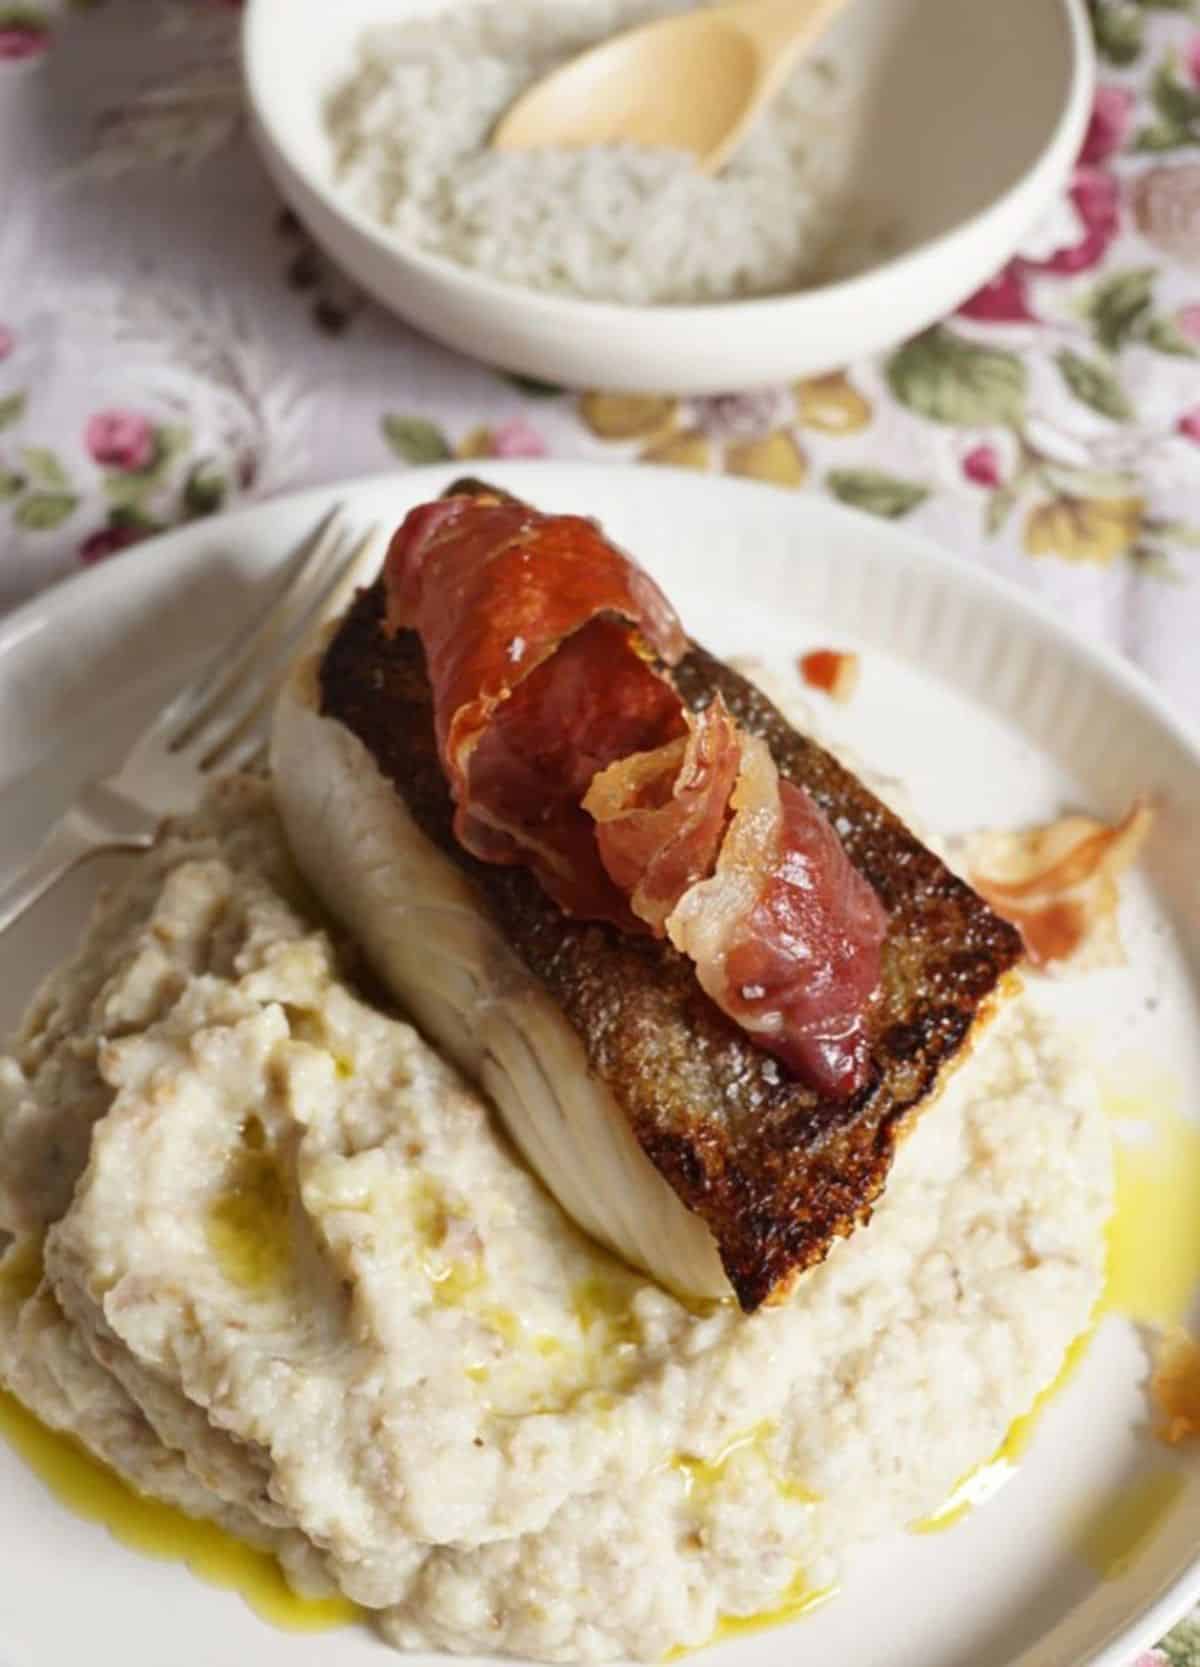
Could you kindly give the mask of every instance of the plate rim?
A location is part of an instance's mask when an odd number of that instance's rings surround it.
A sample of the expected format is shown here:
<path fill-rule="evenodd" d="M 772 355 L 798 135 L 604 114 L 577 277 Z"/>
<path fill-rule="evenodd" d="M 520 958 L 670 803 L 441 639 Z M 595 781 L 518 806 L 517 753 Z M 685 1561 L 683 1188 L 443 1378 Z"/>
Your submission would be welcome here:
<path fill-rule="evenodd" d="M 892 546 L 896 553 L 985 605 L 998 606 L 1076 655 L 1136 705 L 1140 705 L 1177 742 L 1200 779 L 1200 728 L 1141 670 L 1105 643 L 1095 642 L 1065 622 L 1046 601 L 1007 578 L 954 553 L 928 536 L 812 493 L 796 494 L 770 484 L 659 466 L 653 478 L 691 496 L 754 501 L 801 525 L 806 520 L 838 524 Z M 139 577 L 170 561 L 172 545 L 179 545 L 198 570 L 220 556 L 222 535 L 228 530 L 230 544 L 250 542 L 256 524 L 280 513 L 309 513 L 313 522 L 324 512 L 343 502 L 352 514 L 355 498 L 396 487 L 408 503 L 419 502 L 426 481 L 431 495 L 468 468 L 464 461 L 452 461 L 406 469 L 383 469 L 341 481 L 282 492 L 223 513 L 168 530 L 121 554 L 117 566 L 105 562 L 63 578 L 0 618 L 0 662 L 56 616 L 96 597 L 111 596 L 122 572 Z M 1133 1667 L 1136 1655 L 1154 1644 L 1200 1600 L 1200 1545 L 1189 1563 L 1162 1591 L 1128 1615 L 1077 1667 Z M 484 471 L 502 484 L 536 497 L 539 481 L 592 476 L 600 494 L 616 496 L 629 479 L 646 486 L 646 465 L 571 459 L 488 460 Z M 1008 1662 L 1008 1667 L 1025 1667 L 1041 1646 L 1037 1641 Z M 268 561 L 252 565 L 264 577 L 288 553 L 282 548 Z M 200 540 L 212 546 L 209 552 L 188 550 Z"/>
<path fill-rule="evenodd" d="M 810 492 L 796 493 L 772 484 L 723 475 L 700 474 L 682 467 L 654 465 L 655 477 L 700 495 L 772 499 L 784 514 L 830 520 L 858 528 L 870 525 L 874 537 L 903 548 L 910 562 L 933 569 L 952 584 L 973 591 L 1030 621 L 1120 686 L 1123 692 L 1146 705 L 1200 767 L 1200 719 L 1191 719 L 1142 669 L 1105 643 L 1095 641 L 1065 622 L 1050 603 L 1011 580 L 943 547 L 933 537 Z M 164 530 L 111 558 L 57 580 L 0 617 L 0 657 L 40 626 L 40 616 L 112 589 L 114 575 L 159 565 L 172 544 L 188 545 L 202 534 L 229 528 L 233 534 L 280 509 L 298 509 L 311 504 L 314 521 L 323 511 L 393 483 L 408 496 L 408 484 L 429 480 L 432 492 L 467 471 L 470 460 L 455 460 L 403 469 L 382 469 L 340 481 L 283 491 L 227 511 Z M 497 480 L 534 483 L 560 473 L 582 471 L 618 486 L 626 478 L 645 480 L 646 464 L 547 458 L 514 460 L 479 460 Z"/>

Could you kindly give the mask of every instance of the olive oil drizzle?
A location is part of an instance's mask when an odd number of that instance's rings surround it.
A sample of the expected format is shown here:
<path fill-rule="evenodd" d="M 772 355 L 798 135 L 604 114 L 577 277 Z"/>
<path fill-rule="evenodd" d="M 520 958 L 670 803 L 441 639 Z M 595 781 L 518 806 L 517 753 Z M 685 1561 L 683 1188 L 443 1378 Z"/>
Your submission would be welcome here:
<path fill-rule="evenodd" d="M 936 1532 L 953 1526 L 1011 1479 L 1031 1441 L 1042 1412 L 1075 1374 L 1102 1318 L 1110 1313 L 1142 1325 L 1171 1327 L 1183 1321 L 1200 1276 L 1200 1129 L 1178 1110 L 1179 1092 L 1171 1082 L 1151 1078 L 1135 1090 L 1105 1085 L 1101 1105 L 1114 1128 L 1114 1206 L 1108 1229 L 1106 1281 L 1092 1325 L 1071 1344 L 1058 1377 L 1014 1423 L 994 1456 L 962 1478 L 938 1510 L 913 1525 L 916 1532 Z M 1141 1478 L 1098 1508 L 1077 1537 L 1079 1554 L 1097 1572 L 1110 1579 L 1119 1574 L 1178 1499 L 1182 1484 L 1176 1472 L 1167 1470 Z"/>
<path fill-rule="evenodd" d="M 46 1428 L 12 1396 L 0 1388 L 0 1434 L 62 1504 L 86 1520 L 103 1525 L 122 1545 L 162 1561 L 183 1562 L 201 1579 L 217 1587 L 237 1592 L 262 1619 L 277 1627 L 295 1632 L 316 1632 L 346 1626 L 358 1618 L 360 1611 L 345 1598 L 306 1599 L 293 1592 L 273 1555 L 246 1545 L 213 1523 L 192 1518 L 177 1509 L 136 1492 L 72 1438 Z"/>
<path fill-rule="evenodd" d="M 47 1429 L 7 1392 L 0 1388 L 0 1435 L 64 1505 L 83 1518 L 104 1525 L 120 1543 L 151 1557 L 185 1563 L 200 1579 L 239 1594 L 261 1618 L 284 1630 L 321 1631 L 349 1625 L 363 1613 L 345 1598 L 306 1599 L 293 1592 L 273 1556 L 246 1545 L 220 1528 L 137 1493 L 72 1438 Z M 1149 1096 L 1109 1093 L 1104 1099 L 1110 1118 L 1148 1127 L 1150 1140 L 1116 1145 L 1116 1204 L 1109 1232 L 1109 1264 L 1106 1290 L 1098 1311 L 1158 1325 L 1178 1324 L 1193 1292 L 1200 1263 L 1200 1133 L 1161 1092 Z M 286 1276 L 286 1219 L 278 1178 L 267 1155 L 250 1139 L 245 1170 L 228 1196 L 219 1201 L 209 1225 L 218 1262 L 242 1288 L 265 1292 Z M 1166 1470 L 1143 1478 L 1083 1524 L 1077 1536 L 1077 1552 L 1104 1578 L 1122 1573 L 1177 1500 L 1184 1484 L 1177 1472 Z M 995 1456 L 960 1481 L 942 1506 L 914 1527 L 922 1533 L 948 1529 L 1010 1479 L 1033 1437 L 1040 1414 L 1076 1371 L 1095 1333 L 1094 1323 L 1070 1347 L 1058 1377 L 1013 1424 Z M 801 1572 L 777 1607 L 759 1616 L 723 1616 L 710 1644 L 792 1622 L 824 1602 L 837 1588 L 812 1588 Z M 588 1285 L 577 1293 L 578 1316 L 586 1329 L 602 1320 L 630 1324 L 617 1295 Z M 689 1490 L 718 1480 L 721 1466 L 685 1461 Z M 40 1273 L 31 1254 L 29 1269 L 9 1263 L 8 1281 L 31 1295 Z M 272 1224 L 266 1245 L 246 1248 L 250 1220 Z M 443 1302 L 465 1294 L 447 1288 Z M 667 1660 L 694 1653 L 678 1649 Z"/>

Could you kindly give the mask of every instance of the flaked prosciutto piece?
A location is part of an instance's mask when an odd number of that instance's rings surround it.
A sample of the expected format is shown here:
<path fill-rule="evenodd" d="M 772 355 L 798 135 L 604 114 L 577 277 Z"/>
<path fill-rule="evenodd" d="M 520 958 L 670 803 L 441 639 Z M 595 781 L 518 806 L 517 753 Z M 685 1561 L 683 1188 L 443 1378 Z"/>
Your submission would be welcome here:
<path fill-rule="evenodd" d="M 1069 962 L 1076 970 L 1124 964 L 1125 957 L 1118 923 L 1119 878 L 1136 860 L 1150 832 L 1154 814 L 1150 804 L 1139 797 L 1119 823 L 1112 826 L 1085 815 L 1068 815 L 1050 823 L 1015 831 L 993 830 L 974 835 L 967 844 L 971 882 L 996 911 L 1019 929 L 1031 963 L 1044 969 Z"/>
<path fill-rule="evenodd" d="M 596 775 L 582 804 L 596 823 L 595 837 L 605 869 L 630 902 L 633 912 L 659 936 L 664 935 L 667 919 L 687 890 L 713 870 L 729 820 L 729 803 L 741 762 L 741 739 L 736 725 L 719 694 L 702 713 L 689 717 L 689 734 L 658 749 L 623 759 Z"/>
<path fill-rule="evenodd" d="M 851 864 L 832 825 L 804 789 L 782 780 L 764 741 L 742 737 L 740 771 L 732 800 L 733 820 L 720 852 L 715 873 L 686 891 L 665 924 L 672 943 L 695 962 L 698 980 L 708 995 L 753 1038 L 824 1095 L 842 1101 L 863 1088 L 870 1070 L 867 1006 L 879 985 L 887 916 L 873 888 Z"/>
<path fill-rule="evenodd" d="M 690 738 L 612 765 L 595 779 L 583 805 L 595 817 L 601 859 L 637 915 L 694 961 L 698 982 L 710 998 L 749 1035 L 822 1093 L 843 1100 L 864 1086 L 870 1064 L 865 1012 L 880 979 L 880 958 L 888 919 L 871 885 L 852 867 L 830 822 L 805 791 L 781 780 L 765 743 L 741 734 L 719 697 L 691 721 Z"/>
<path fill-rule="evenodd" d="M 637 929 L 627 901 L 604 870 L 582 799 L 595 772 L 636 751 L 653 749 L 685 732 L 682 704 L 665 671 L 687 648 L 678 617 L 651 579 L 582 517 L 546 516 L 508 500 L 472 500 L 464 496 L 423 506 L 410 513 L 391 542 L 385 569 L 388 631 L 412 628 L 421 638 L 433 694 L 438 751 L 456 804 L 455 833 L 466 849 L 487 862 L 528 864 L 564 912 Z"/>

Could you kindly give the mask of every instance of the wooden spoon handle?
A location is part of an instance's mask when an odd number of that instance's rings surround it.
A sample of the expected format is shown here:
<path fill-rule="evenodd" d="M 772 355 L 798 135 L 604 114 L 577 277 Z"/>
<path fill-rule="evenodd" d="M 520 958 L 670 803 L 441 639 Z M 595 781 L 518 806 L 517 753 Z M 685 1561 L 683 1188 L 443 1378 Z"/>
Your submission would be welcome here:
<path fill-rule="evenodd" d="M 782 74 L 804 49 L 821 35 L 848 0 L 747 0 L 749 2 L 729 8 L 729 15 L 743 33 L 753 40 L 765 60 L 771 60 L 772 71 L 777 70 L 776 59 L 783 59 Z"/>

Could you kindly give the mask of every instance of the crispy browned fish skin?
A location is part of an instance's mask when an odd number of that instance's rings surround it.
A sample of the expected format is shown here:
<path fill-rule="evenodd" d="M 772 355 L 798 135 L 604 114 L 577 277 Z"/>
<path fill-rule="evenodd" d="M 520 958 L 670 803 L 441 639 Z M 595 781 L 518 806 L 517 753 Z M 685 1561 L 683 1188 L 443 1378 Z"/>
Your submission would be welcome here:
<path fill-rule="evenodd" d="M 866 1220 L 885 1183 L 901 1122 L 960 1051 L 974 1023 L 1022 952 L 1019 936 L 826 751 L 795 732 L 765 697 L 744 678 L 695 645 L 674 674 L 684 699 L 697 710 L 719 692 L 738 722 L 767 741 L 782 775 L 807 789 L 835 823 L 851 860 L 873 883 L 890 915 L 880 994 L 872 1016 L 872 1082 L 849 1104 L 826 1103 L 759 1049 L 700 990 L 691 963 L 670 944 L 565 917 L 526 869 L 478 863 L 453 838 L 451 798 L 436 754 L 430 690 L 421 643 L 413 632 L 384 637 L 382 584 L 359 594 L 325 654 L 321 679 L 323 713 L 344 723 L 366 745 L 424 833 L 473 880 L 514 950 L 544 985 L 583 1041 L 591 1067 L 610 1089 L 647 1154 L 685 1203 L 709 1225 L 741 1307 L 747 1312 L 784 1295 L 798 1273 L 824 1258 L 834 1239 Z"/>

